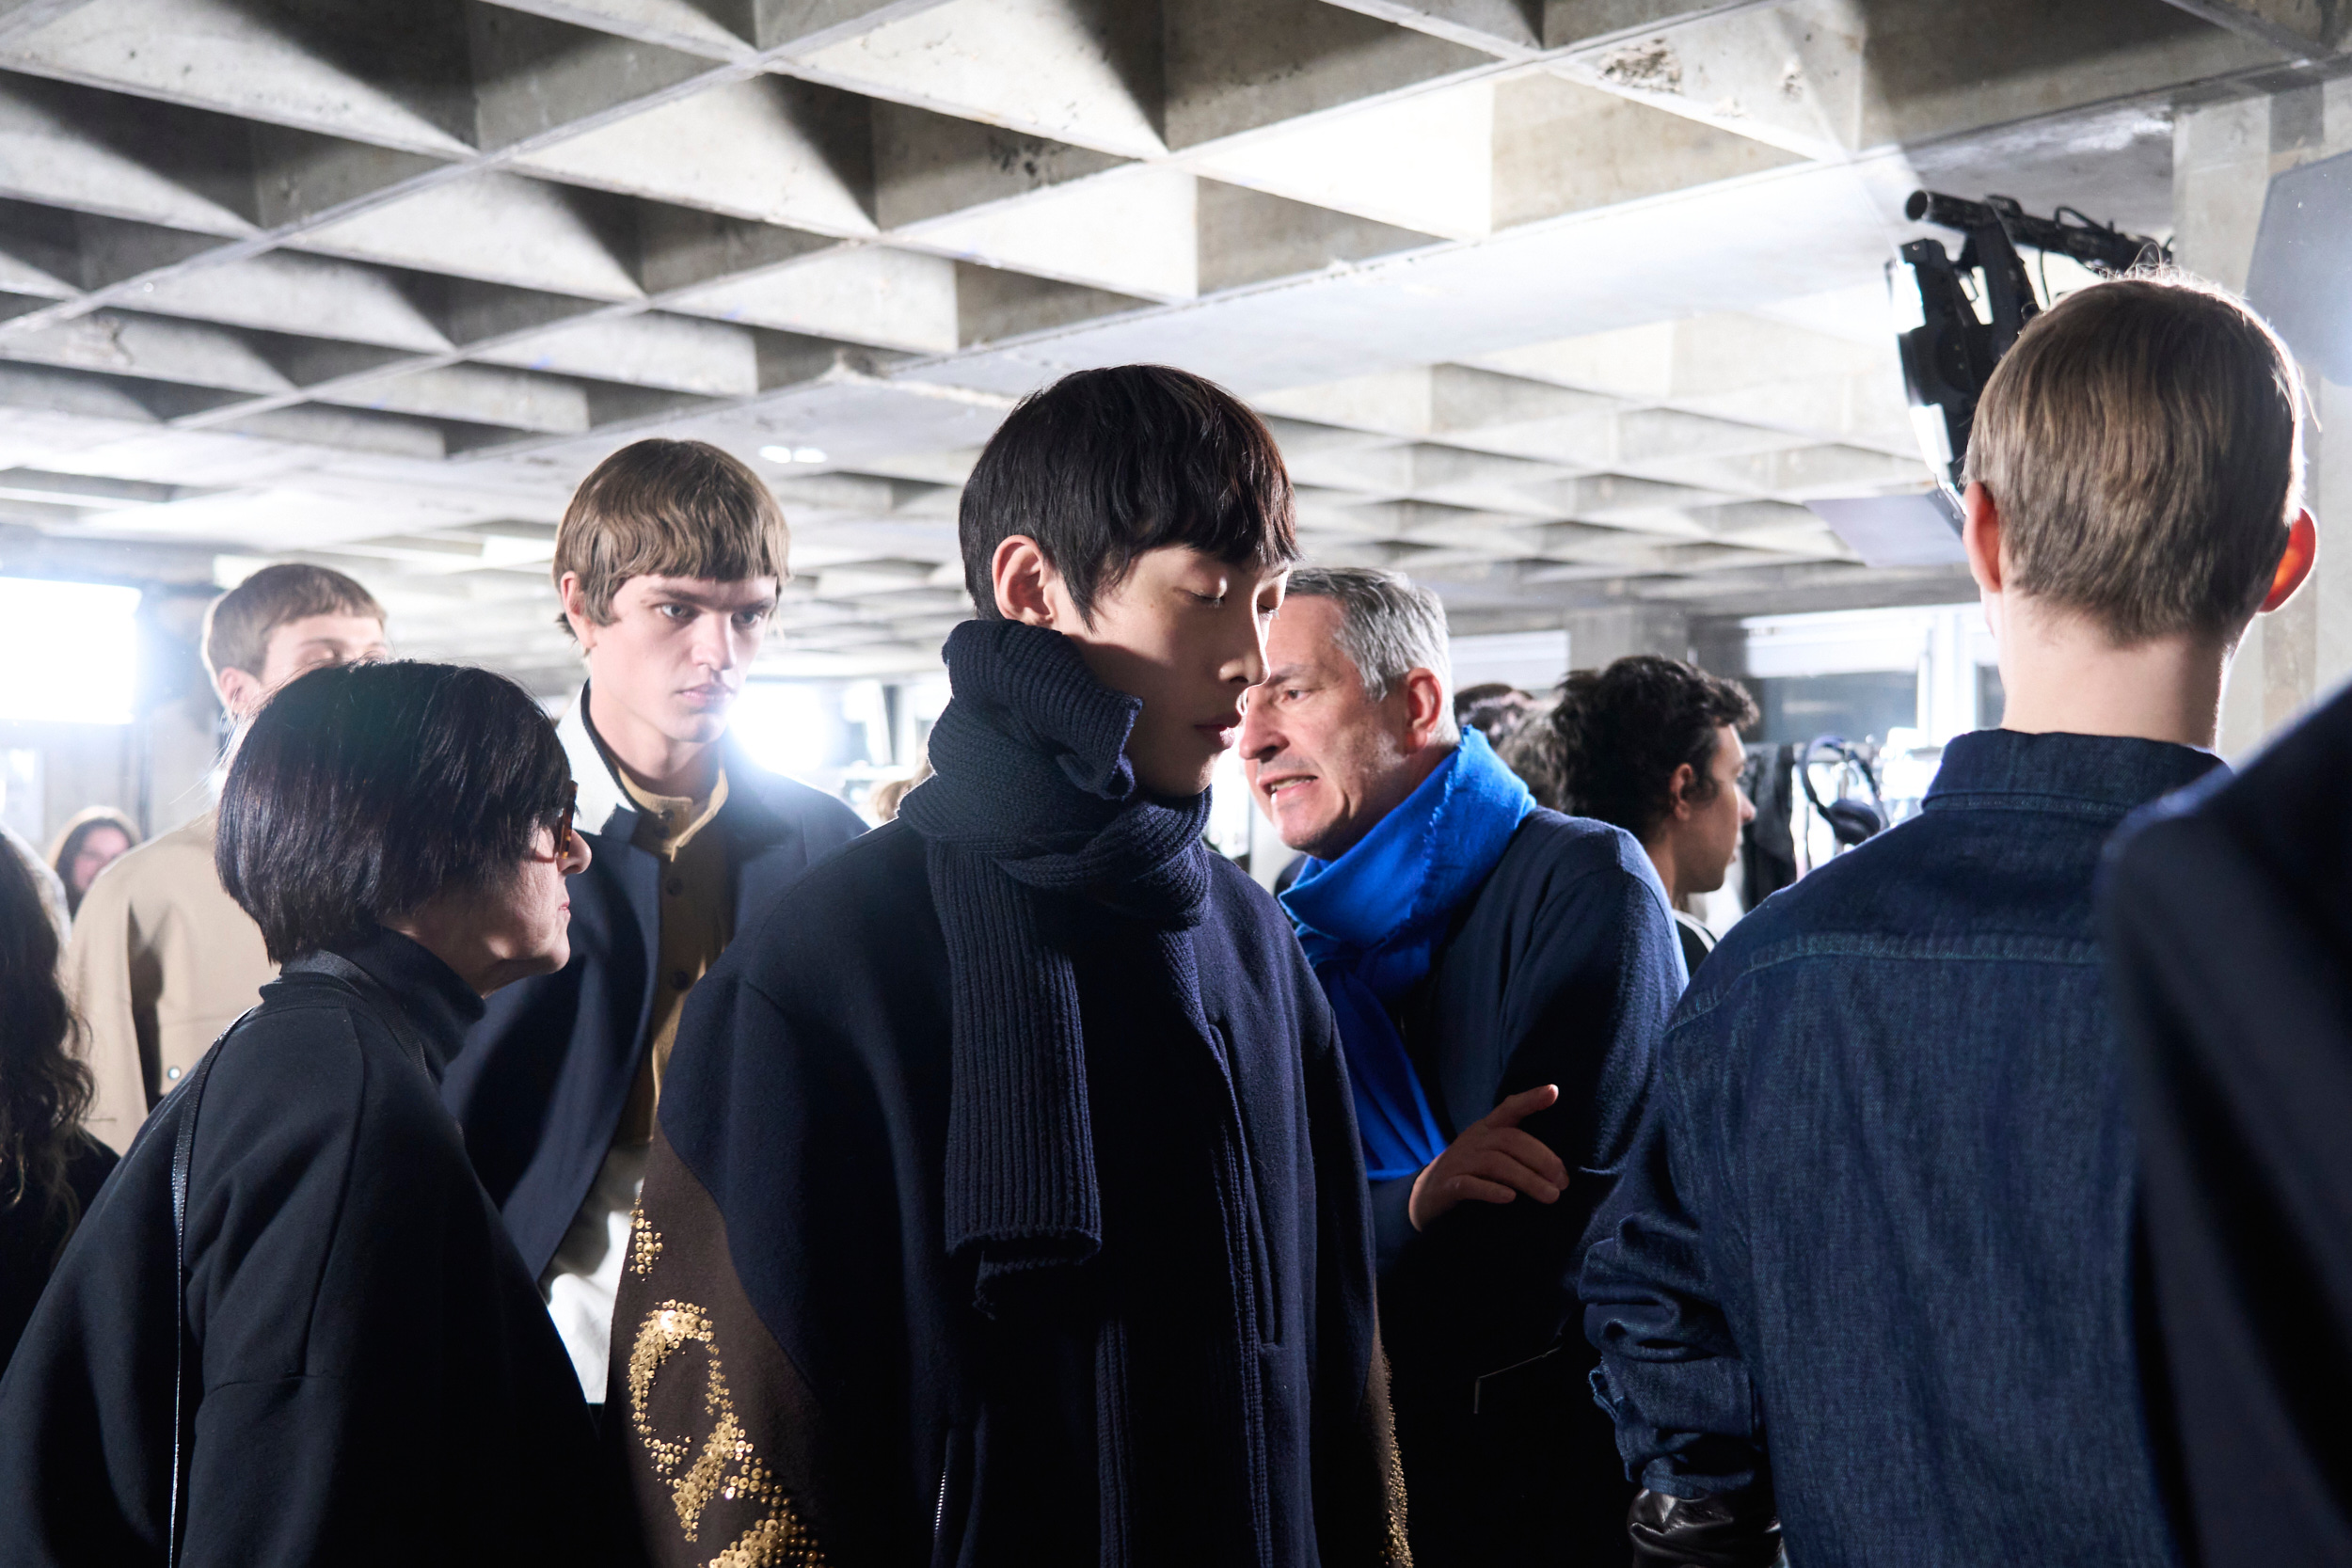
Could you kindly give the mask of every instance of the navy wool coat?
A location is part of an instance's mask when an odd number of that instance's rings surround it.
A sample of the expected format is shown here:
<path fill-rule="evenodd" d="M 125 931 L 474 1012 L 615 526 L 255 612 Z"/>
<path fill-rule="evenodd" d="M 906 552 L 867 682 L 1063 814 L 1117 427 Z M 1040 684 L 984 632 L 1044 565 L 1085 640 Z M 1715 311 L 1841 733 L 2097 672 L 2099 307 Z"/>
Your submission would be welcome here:
<path fill-rule="evenodd" d="M 1395 1008 L 1406 1047 L 1442 1131 L 1452 1139 L 1510 1095 L 1548 1083 L 1559 1085 L 1560 1101 L 1521 1124 L 1563 1160 L 1570 1185 L 1552 1206 L 1521 1196 L 1505 1205 L 1464 1201 L 1425 1231 L 1415 1231 L 1406 1212 L 1412 1178 L 1380 1183 L 1372 1194 L 1380 1254 L 1380 1326 L 1390 1359 L 1416 1560 L 1427 1565 L 1622 1560 L 1624 1515 L 1633 1493 L 1616 1455 L 1612 1424 L 1585 1387 L 1597 1357 L 1572 1330 L 1587 1224 L 1615 1185 L 1638 1126 L 1656 1043 L 1684 984 L 1675 924 L 1645 852 L 1622 829 L 1538 808 L 1522 822 L 1494 869 L 1456 911 L 1426 977 Z"/>
<path fill-rule="evenodd" d="M 467 1148 L 534 1278 L 544 1275 L 609 1153 L 643 1061 L 658 966 L 660 860 L 632 842 L 640 816 L 586 735 L 583 693 L 563 728 L 580 794 L 578 822 L 593 852 L 591 867 L 569 879 L 571 959 L 560 973 L 516 983 L 496 993 L 443 1081 L 444 1100 L 463 1126 Z M 730 743 L 724 758 L 729 795 L 714 825 L 725 833 L 734 868 L 734 931 L 741 934 L 808 865 L 864 831 L 864 822 L 842 801 L 756 767 Z"/>
<path fill-rule="evenodd" d="M 948 959 L 917 833 L 894 822 L 819 867 L 733 946 L 689 1000 L 660 1110 L 638 1230 L 615 1310 L 610 1420 L 623 1421 L 650 1554 L 660 1564 L 707 1561 L 733 1544 L 765 1543 L 846 1564 L 1092 1564 L 1100 1561 L 1093 1314 L 990 1320 L 974 1307 L 976 1261 L 945 1246 L 943 1203 L 951 1075 Z M 1327 1008 L 1278 909 L 1235 865 L 1215 858 L 1205 919 L 1191 933 L 1209 1041 L 1180 1021 L 1141 1014 L 1122 922 L 1089 906 L 1057 940 L 1074 944 L 1094 1149 L 1106 1196 L 1102 1252 L 1084 1271 L 1126 1300 L 1154 1304 L 1176 1337 L 1232 1335 L 1230 1282 L 1201 1276 L 1191 1222 L 1148 1178 L 1197 1164 L 1211 1117 L 1238 1115 L 1252 1179 L 1240 1224 L 1264 1260 L 1257 1272 L 1266 1423 L 1256 1561 L 1263 1568 L 1370 1568 L 1402 1560 L 1382 1381 L 1375 1367 L 1370 1234 L 1352 1105 Z M 1154 1384 L 1134 1391 L 1135 1462 L 1171 1476 L 1233 1460 L 1243 1434 L 1203 1420 L 1215 1390 Z M 1125 1560 L 1189 1562 L 1196 1516 L 1145 1520 Z"/>

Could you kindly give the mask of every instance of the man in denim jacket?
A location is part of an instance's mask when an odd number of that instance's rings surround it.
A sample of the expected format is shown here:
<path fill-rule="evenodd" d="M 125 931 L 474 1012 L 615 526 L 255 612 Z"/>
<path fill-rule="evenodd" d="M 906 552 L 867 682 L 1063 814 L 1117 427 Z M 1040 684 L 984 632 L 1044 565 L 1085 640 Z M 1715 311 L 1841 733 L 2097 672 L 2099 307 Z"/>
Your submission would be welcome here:
<path fill-rule="evenodd" d="M 2315 538 L 2299 500 L 2301 390 L 2293 360 L 2236 300 L 2191 282 L 2136 277 L 2086 287 L 2035 320 L 1995 372 L 1976 417 L 1964 510 L 1966 552 L 1997 642 L 2007 704 L 2002 728 L 1954 739 L 1921 816 L 1818 870 L 1745 918 L 1719 946 L 1668 1026 L 1639 1149 L 1580 1278 L 1587 1335 L 1603 1354 L 1596 1385 L 1643 1492 L 1629 1522 L 1639 1562 L 1766 1563 L 1780 1546 L 1809 1568 L 1865 1562 L 2161 1565 L 2178 1561 L 2140 1390 L 2133 1228 L 2137 1164 L 2094 937 L 2091 888 L 2102 843 L 2129 811 L 2211 770 L 2223 672 L 2253 614 L 2281 605 L 2309 573 Z"/>

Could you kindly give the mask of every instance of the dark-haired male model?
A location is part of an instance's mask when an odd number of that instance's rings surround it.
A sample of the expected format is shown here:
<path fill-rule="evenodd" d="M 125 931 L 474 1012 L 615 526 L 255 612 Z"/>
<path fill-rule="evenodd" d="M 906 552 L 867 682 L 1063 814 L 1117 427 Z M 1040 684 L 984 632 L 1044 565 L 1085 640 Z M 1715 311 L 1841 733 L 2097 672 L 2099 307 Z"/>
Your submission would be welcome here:
<path fill-rule="evenodd" d="M 1639 845 L 1617 829 L 1541 809 L 1476 730 L 1456 727 L 1443 609 L 1433 593 L 1376 570 L 1299 569 L 1268 643 L 1269 675 L 1250 695 L 1240 744 L 1256 798 L 1287 845 L 1310 857 L 1282 899 L 1334 1009 L 1362 1132 L 1378 1243 L 1380 1305 L 1417 1563 L 1470 1567 L 1605 1560 L 1617 1552 L 1630 1491 L 1615 1460 L 1608 1422 L 1582 1394 L 1594 1358 L 1570 1327 L 1585 1223 L 1613 1181 L 1635 1127 L 1654 1040 L 1683 982 L 1663 893 Z"/>
<path fill-rule="evenodd" d="M 683 1002 L 729 941 L 815 860 L 856 835 L 864 826 L 844 803 L 757 767 L 726 741 L 729 714 L 767 630 L 787 569 L 787 529 L 772 495 L 743 462 L 707 443 L 650 438 L 612 452 L 578 487 L 558 531 L 552 571 L 566 626 L 580 646 L 590 676 L 559 728 L 579 790 L 577 823 L 595 851 L 591 870 L 572 879 L 572 958 L 561 972 L 510 986 L 493 1000 L 443 1084 L 478 1170 L 544 1293 L 591 1405 L 604 1402 L 611 1317 L 656 1107 Z"/>
<path fill-rule="evenodd" d="M 612 1375 L 645 1543 L 656 1562 L 1368 1567 L 1405 1557 L 1373 1328 L 1370 1245 L 1354 1123 L 1327 1011 L 1271 898 L 1202 843 L 1211 765 L 1232 743 L 1294 549 L 1290 483 L 1263 424 L 1225 392 L 1178 371 L 1133 367 L 1076 373 L 1017 406 L 987 448 L 962 493 L 965 577 L 980 614 L 947 641 L 954 697 L 930 737 L 935 776 L 908 794 L 898 817 L 815 870 L 739 940 L 691 1001 L 673 1064 L 616 1323 Z"/>

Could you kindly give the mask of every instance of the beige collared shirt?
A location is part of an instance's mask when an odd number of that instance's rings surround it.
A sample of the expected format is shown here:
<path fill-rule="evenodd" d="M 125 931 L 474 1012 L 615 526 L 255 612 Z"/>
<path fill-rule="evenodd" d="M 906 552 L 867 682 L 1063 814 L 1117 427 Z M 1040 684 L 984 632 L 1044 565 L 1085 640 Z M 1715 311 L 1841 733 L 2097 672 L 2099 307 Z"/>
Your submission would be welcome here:
<path fill-rule="evenodd" d="M 226 1027 L 257 1003 L 260 987 L 277 975 L 258 927 L 221 886 L 214 863 L 215 817 L 210 813 L 117 859 L 94 880 L 74 920 L 65 960 L 66 982 L 87 1028 L 87 1057 L 95 1078 L 95 1097 L 87 1125 L 92 1135 L 124 1153 L 152 1105 L 180 1082 Z"/>
<path fill-rule="evenodd" d="M 732 934 L 732 863 L 723 831 L 712 826 L 726 800 L 727 784 L 722 768 L 709 795 L 702 800 L 651 794 L 616 768 L 613 772 L 640 812 L 632 842 L 660 860 L 659 962 L 653 984 L 646 1053 L 614 1140 L 617 1148 L 650 1144 L 660 1085 L 674 1046 L 684 1002 L 693 984 L 716 962 Z"/>

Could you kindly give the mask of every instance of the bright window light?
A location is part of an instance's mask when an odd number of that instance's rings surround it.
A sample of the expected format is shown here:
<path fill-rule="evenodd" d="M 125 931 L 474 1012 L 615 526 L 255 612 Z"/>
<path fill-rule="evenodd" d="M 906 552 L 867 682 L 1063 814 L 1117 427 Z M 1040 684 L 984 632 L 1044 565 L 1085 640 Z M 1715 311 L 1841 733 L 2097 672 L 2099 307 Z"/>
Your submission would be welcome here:
<path fill-rule="evenodd" d="M 803 778 L 824 768 L 835 751 L 840 720 L 838 692 L 823 687 L 788 681 L 759 680 L 747 682 L 732 708 L 730 727 L 738 742 L 755 764 L 771 771 Z"/>
<path fill-rule="evenodd" d="M 0 721 L 127 724 L 134 718 L 137 638 L 135 616 L 141 594 L 136 588 L 0 577 Z"/>

